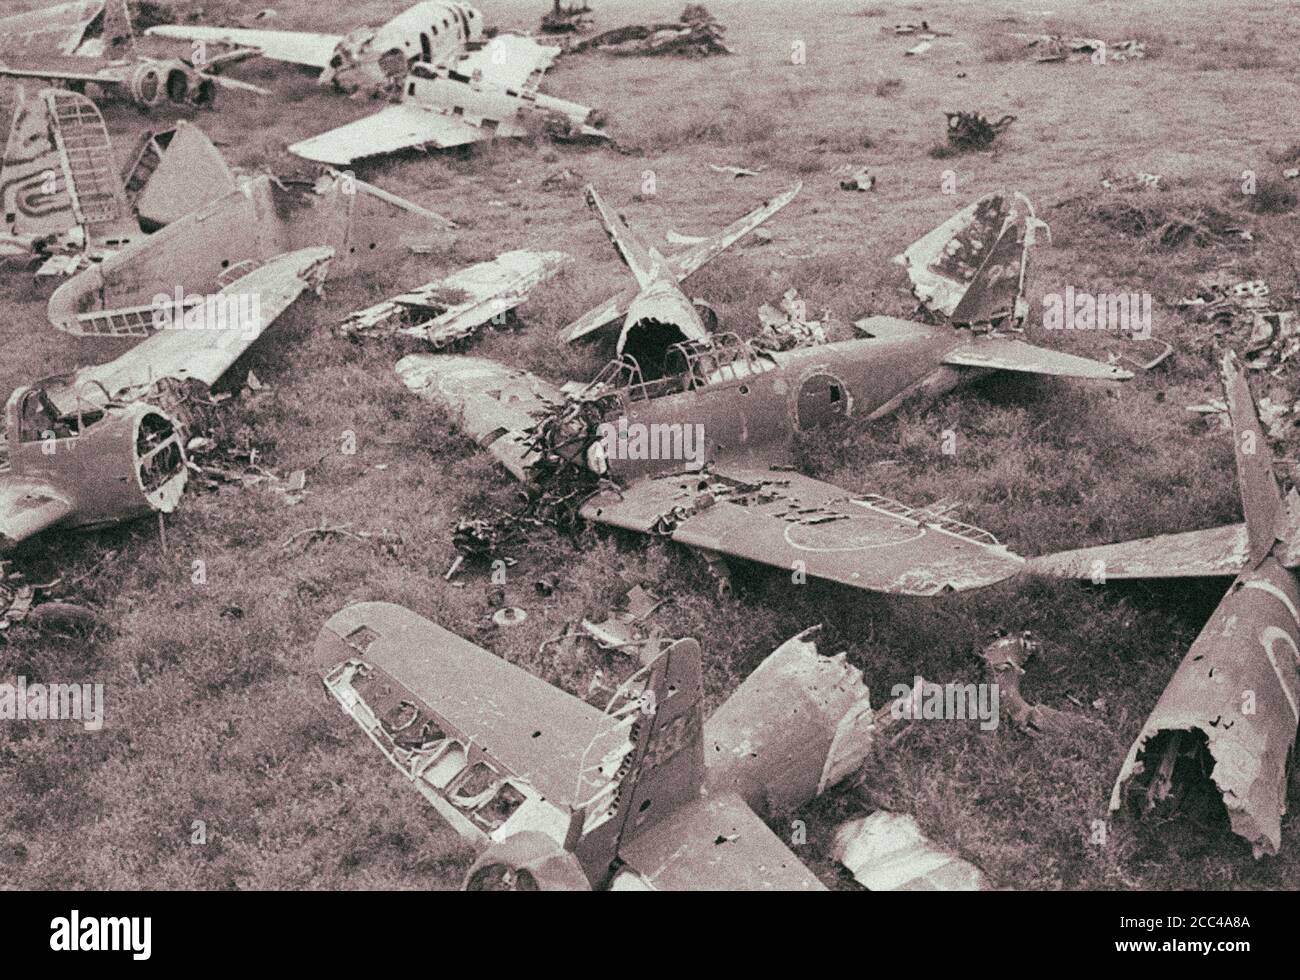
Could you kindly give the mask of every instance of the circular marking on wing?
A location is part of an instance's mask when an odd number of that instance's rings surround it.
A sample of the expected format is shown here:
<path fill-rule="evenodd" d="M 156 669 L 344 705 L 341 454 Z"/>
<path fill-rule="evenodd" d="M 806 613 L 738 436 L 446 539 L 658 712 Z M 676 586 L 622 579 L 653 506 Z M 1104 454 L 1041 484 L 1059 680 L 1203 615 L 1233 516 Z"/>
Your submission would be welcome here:
<path fill-rule="evenodd" d="M 818 524 L 795 523 L 787 525 L 783 536 L 788 544 L 801 551 L 828 553 L 862 551 L 896 546 L 917 540 L 926 534 L 925 528 L 898 523 L 892 526 L 882 526 L 878 520 L 859 519 L 850 515 L 847 520 L 842 519 Z"/>

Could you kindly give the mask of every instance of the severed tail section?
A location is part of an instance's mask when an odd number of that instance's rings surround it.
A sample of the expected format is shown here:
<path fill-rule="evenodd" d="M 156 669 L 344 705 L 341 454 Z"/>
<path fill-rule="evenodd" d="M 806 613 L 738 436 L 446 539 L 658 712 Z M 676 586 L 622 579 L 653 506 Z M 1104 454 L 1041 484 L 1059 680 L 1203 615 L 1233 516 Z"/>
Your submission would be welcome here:
<path fill-rule="evenodd" d="M 127 0 L 106 0 L 105 6 L 102 36 L 105 54 L 110 57 L 122 57 L 133 55 L 135 51 L 135 38 L 128 6 Z"/>

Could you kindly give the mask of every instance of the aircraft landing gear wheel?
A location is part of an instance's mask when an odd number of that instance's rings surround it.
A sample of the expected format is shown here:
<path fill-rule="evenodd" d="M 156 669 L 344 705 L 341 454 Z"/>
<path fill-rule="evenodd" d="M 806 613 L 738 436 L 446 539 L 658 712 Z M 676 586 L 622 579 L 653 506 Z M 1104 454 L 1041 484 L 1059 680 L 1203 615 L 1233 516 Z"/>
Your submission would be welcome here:
<path fill-rule="evenodd" d="M 464 883 L 464 891 L 500 890 L 509 891 L 590 891 L 591 886 L 575 856 L 565 850 L 550 837 L 534 831 L 522 831 L 502 841 L 492 843 L 471 867 Z"/>

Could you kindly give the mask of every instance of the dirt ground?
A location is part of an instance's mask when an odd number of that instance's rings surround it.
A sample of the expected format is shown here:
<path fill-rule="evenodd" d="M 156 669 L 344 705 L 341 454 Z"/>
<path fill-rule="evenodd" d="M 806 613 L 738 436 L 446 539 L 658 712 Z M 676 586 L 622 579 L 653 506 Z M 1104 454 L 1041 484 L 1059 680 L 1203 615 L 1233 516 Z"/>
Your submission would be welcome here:
<path fill-rule="evenodd" d="M 667 545 L 591 530 L 575 541 L 541 529 L 522 544 L 502 589 L 478 569 L 447 583 L 453 522 L 512 502 L 513 486 L 447 419 L 407 393 L 393 373 L 397 344 L 342 340 L 334 329 L 346 312 L 509 248 L 563 248 L 577 260 L 519 311 L 523 330 L 489 333 L 472 349 L 558 380 L 589 377 L 610 356 L 610 346 L 564 347 L 557 331 L 630 280 L 580 196 L 585 179 L 663 249 L 665 232 L 707 235 L 799 178 L 804 192 L 769 224 L 771 243 L 740 243 L 688 282 L 737 333 L 756 331 L 756 307 L 796 285 L 813 311 L 829 310 L 839 330 L 864 313 L 909 314 L 915 306 L 892 256 L 965 203 L 1000 187 L 1026 193 L 1053 233 L 1032 258 L 1030 339 L 1096 358 L 1132 353 L 1115 335 L 1050 333 L 1040 328 L 1043 294 L 1076 290 L 1148 292 L 1155 298 L 1154 335 L 1175 345 L 1172 362 L 1121 387 L 1010 379 L 983 384 L 880 424 L 852 423 L 799 444 L 803 470 L 853 491 L 882 493 L 918 506 L 941 500 L 1024 556 L 1240 519 L 1229 438 L 1183 407 L 1218 395 L 1213 358 L 1217 338 L 1173 305 L 1204 273 L 1226 268 L 1290 297 L 1300 288 L 1295 211 L 1259 211 L 1240 192 L 1244 171 L 1275 179 L 1291 160 L 1299 25 L 1285 4 L 1233 2 L 865 3 L 848 0 L 712 0 L 735 55 L 697 60 L 572 56 L 548 72 L 543 90 L 601 108 L 624 152 L 516 142 L 459 154 L 409 154 L 357 168 L 362 177 L 457 221 L 436 249 L 370 280 L 330 281 L 323 297 L 301 300 L 226 376 L 236 393 L 251 370 L 270 390 L 237 403 L 232 419 L 278 473 L 306 469 L 308 495 L 295 507 L 262 488 L 189 495 L 161 537 L 155 521 L 91 535 L 46 535 L 19 557 L 34 579 L 58 572 L 113 625 L 87 642 L 30 637 L 0 647 L 0 679 L 103 682 L 108 702 L 103 732 L 29 723 L 0 726 L 0 883 L 33 888 L 448 888 L 457 886 L 472 853 L 323 696 L 311 647 L 321 624 L 349 601 L 395 600 L 581 696 L 597 671 L 618 678 L 636 665 L 596 653 L 562 659 L 541 643 L 641 583 L 667 599 L 659 623 L 704 645 L 709 705 L 717 704 L 783 639 L 820 622 L 824 652 L 848 651 L 880 703 L 898 682 L 982 679 L 974 653 L 995 626 L 1037 631 L 1045 649 L 1024 680 L 1031 698 L 1093 720 L 1084 732 L 1036 739 L 966 723 L 916 724 L 880 750 L 859 779 L 797 813 L 809 834 L 795 852 L 832 887 L 855 888 L 826 857 L 836 823 L 880 807 L 913 815 L 934 840 L 978 864 L 1000 886 L 1028 889 L 1293 888 L 1300 884 L 1300 826 L 1287 815 L 1280 855 L 1260 860 L 1221 827 L 1105 821 L 1111 785 L 1134 735 L 1222 592 L 1222 583 L 1098 587 L 1032 580 L 934 601 L 883 598 L 739 567 L 735 601 L 717 602 L 703 561 Z M 234 93 L 194 118 L 243 171 L 306 172 L 284 146 L 375 109 L 319 89 L 308 72 L 252 60 L 231 73 L 276 91 L 269 101 Z M 0 392 L 122 351 L 53 331 L 45 317 L 46 295 L 20 267 L 0 271 Z M 1099 218 L 1102 174 L 1159 173 L 1168 189 L 1123 198 L 1153 208 L 1214 205 L 1250 224 L 1251 242 L 1168 248 Z M 1134 62 L 1035 64 L 1005 38 L 1014 31 L 1144 39 L 1149 57 Z M 278 1 L 276 27 L 338 32 L 391 17 L 402 3 Z M 1017 117 L 992 151 L 936 159 L 949 110 Z M 680 0 L 595 0 L 597 28 L 677 17 Z M 308 544 L 294 533 L 322 523 L 401 535 L 395 555 L 341 537 Z M 534 29 L 549 0 L 481 0 L 489 25 Z M 112 104 L 104 112 L 118 148 L 167 118 Z M 952 34 L 914 58 L 891 25 L 922 20 Z M 216 21 L 253 14 L 266 0 L 166 4 Z M 836 168 L 866 164 L 879 180 L 870 194 L 840 191 Z M 525 624 L 502 630 L 490 618 L 504 604 L 529 610 Z M 759 177 L 733 180 L 707 164 L 762 167 Z M 578 179 L 549 191 L 542 179 L 566 168 Z M 560 587 L 542 598 L 532 583 L 553 575 Z M 946 431 L 957 433 L 957 453 L 941 452 Z"/>

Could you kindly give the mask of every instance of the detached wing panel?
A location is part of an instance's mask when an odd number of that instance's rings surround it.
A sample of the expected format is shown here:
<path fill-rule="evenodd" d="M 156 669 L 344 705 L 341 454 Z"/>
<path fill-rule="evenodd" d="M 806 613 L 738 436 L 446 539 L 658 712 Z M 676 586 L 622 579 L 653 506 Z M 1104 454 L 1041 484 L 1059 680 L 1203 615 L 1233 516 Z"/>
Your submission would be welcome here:
<path fill-rule="evenodd" d="M 485 82 L 520 91 L 535 73 L 547 70 L 561 53 L 560 47 L 539 45 L 534 39 L 518 35 L 498 35 L 478 50 L 465 55 L 455 67 L 458 72 L 469 76 L 478 71 Z"/>
<path fill-rule="evenodd" d="M 1014 338 L 994 336 L 976 336 L 968 343 L 945 355 L 943 362 L 951 366 L 999 370 L 1082 379 L 1119 381 L 1131 379 L 1133 373 L 1115 366 L 1062 352 L 1036 346 Z"/>
<path fill-rule="evenodd" d="M 621 491 L 604 491 L 588 500 L 581 512 L 589 520 L 644 532 L 659 531 L 686 545 L 787 570 L 800 568 L 810 576 L 874 592 L 922 596 L 987 586 L 1019 573 L 1025 561 L 1004 548 L 988 533 L 872 495 L 855 497 L 835 486 L 795 474 L 722 467 L 710 475 L 693 474 L 643 481 Z"/>
<path fill-rule="evenodd" d="M 119 85 L 125 83 L 130 77 L 132 65 L 126 62 L 113 62 L 77 56 L 46 55 L 38 56 L 30 55 L 16 58 L 3 58 L 0 62 L 0 77 L 78 82 L 100 85 Z"/>
<path fill-rule="evenodd" d="M 528 373 L 488 359 L 475 357 L 417 354 L 402 358 L 395 369 L 409 389 L 420 397 L 441 406 L 457 418 L 463 431 L 489 452 L 518 479 L 525 481 L 528 452 L 522 442 L 524 432 L 534 424 L 534 415 L 563 403 L 564 397 L 558 388 Z"/>
<path fill-rule="evenodd" d="M 177 40 L 200 41 L 256 50 L 262 56 L 285 62 L 323 69 L 328 67 L 335 50 L 344 38 L 338 35 L 300 32 L 176 25 L 155 26 L 145 31 L 147 35 Z"/>
<path fill-rule="evenodd" d="M 1106 579 L 1144 579 L 1235 576 L 1245 569 L 1249 553 L 1245 523 L 1201 530 L 1154 536 L 1125 542 L 1073 550 L 1030 559 L 1026 568 L 1027 572 L 1057 577 L 1092 579 L 1103 573 Z"/>
<path fill-rule="evenodd" d="M 356 160 L 398 151 L 431 145 L 441 149 L 473 143 L 487 138 L 493 134 L 462 119 L 411 103 L 403 103 L 389 106 L 375 114 L 291 145 L 288 151 L 302 158 L 334 166 L 346 166 Z"/>
<path fill-rule="evenodd" d="M 816 877 L 801 863 L 778 836 L 754 814 L 737 794 L 728 793 L 708 796 L 687 804 L 621 846 L 619 856 L 656 890 L 792 891 L 825 890 Z"/>
<path fill-rule="evenodd" d="M 0 553 L 4 553 L 29 538 L 55 525 L 74 513 L 74 503 L 69 497 L 47 483 L 9 475 L 0 475 Z"/>
<path fill-rule="evenodd" d="M 82 391 L 88 382 L 99 382 L 110 395 L 149 386 L 161 378 L 196 379 L 211 387 L 260 336 L 308 287 L 315 284 L 334 252 L 329 248 L 315 247 L 281 255 L 231 284 L 210 300 L 221 302 L 223 321 L 185 325 L 177 313 L 174 322 L 117 359 L 101 366 L 85 368 L 75 375 L 74 388 Z"/>

